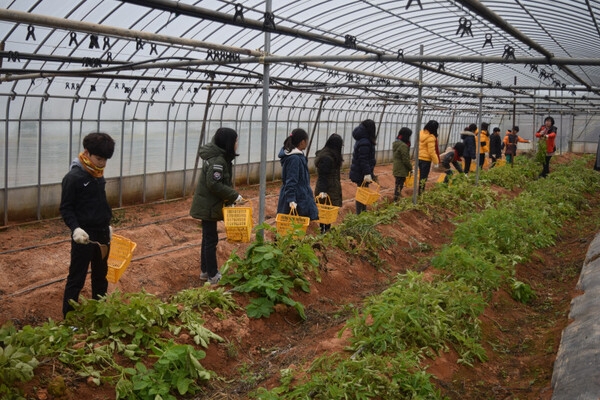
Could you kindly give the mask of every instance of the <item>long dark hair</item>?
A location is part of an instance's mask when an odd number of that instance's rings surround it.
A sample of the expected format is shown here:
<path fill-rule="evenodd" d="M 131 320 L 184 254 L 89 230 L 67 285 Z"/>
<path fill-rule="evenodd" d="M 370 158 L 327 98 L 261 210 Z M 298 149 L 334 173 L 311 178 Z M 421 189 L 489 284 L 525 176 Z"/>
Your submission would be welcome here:
<path fill-rule="evenodd" d="M 226 152 L 225 157 L 231 160 L 239 155 L 235 151 L 235 144 L 237 140 L 238 136 L 237 132 L 231 128 L 221 127 L 216 132 L 213 138 L 213 143 Z"/>
<path fill-rule="evenodd" d="M 336 166 L 341 166 L 344 160 L 342 155 L 343 141 L 342 137 L 336 133 L 332 133 L 324 145 L 324 149 L 326 148 L 330 149 L 334 159 Z"/>
<path fill-rule="evenodd" d="M 295 128 L 291 133 L 285 140 L 283 146 L 286 151 L 290 152 L 295 148 L 304 140 L 308 140 L 308 135 L 306 131 L 301 128 Z"/>
<path fill-rule="evenodd" d="M 406 127 L 402 127 L 399 131 L 397 136 L 397 140 L 398 139 L 402 141 L 409 146 L 410 146 L 410 138 L 412 134 L 412 130 L 410 128 Z"/>
<path fill-rule="evenodd" d="M 426 130 L 432 134 L 436 137 L 438 136 L 438 132 L 439 124 L 436 120 L 429 120 L 425 126 L 424 125 L 424 130 Z"/>

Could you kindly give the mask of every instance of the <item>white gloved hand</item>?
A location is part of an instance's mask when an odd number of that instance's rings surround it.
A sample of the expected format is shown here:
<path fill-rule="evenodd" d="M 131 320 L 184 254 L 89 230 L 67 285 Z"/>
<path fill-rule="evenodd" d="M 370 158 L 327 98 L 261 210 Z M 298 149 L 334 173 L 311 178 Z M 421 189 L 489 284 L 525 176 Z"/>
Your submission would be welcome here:
<path fill-rule="evenodd" d="M 297 203 L 292 201 L 292 202 L 289 203 L 290 209 L 296 209 L 297 207 Z"/>
<path fill-rule="evenodd" d="M 109 226 L 109 242 L 113 241 L 112 240 L 113 234 L 113 230 L 114 230 L 112 226 Z"/>
<path fill-rule="evenodd" d="M 247 201 L 240 195 L 238 195 L 238 196 L 234 203 L 244 203 Z"/>
<path fill-rule="evenodd" d="M 73 232 L 72 238 L 76 243 L 81 244 L 85 244 L 89 243 L 89 235 L 82 229 L 78 227 Z"/>
<path fill-rule="evenodd" d="M 439 166 L 439 164 L 434 164 L 434 168 L 436 168 L 436 170 Z"/>
<path fill-rule="evenodd" d="M 320 192 L 319 195 L 320 198 L 323 199 L 327 198 L 327 193 L 325 192 Z"/>
<path fill-rule="evenodd" d="M 365 182 L 369 183 L 373 182 L 373 180 L 371 174 L 367 174 L 369 175 L 365 175 L 363 179 Z"/>

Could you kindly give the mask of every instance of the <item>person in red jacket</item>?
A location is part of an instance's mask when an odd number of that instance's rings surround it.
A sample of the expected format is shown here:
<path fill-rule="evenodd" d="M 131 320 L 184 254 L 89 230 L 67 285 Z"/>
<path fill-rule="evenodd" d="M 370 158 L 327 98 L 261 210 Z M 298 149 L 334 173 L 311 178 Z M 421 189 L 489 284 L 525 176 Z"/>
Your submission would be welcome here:
<path fill-rule="evenodd" d="M 557 134 L 557 130 L 554 119 L 550 116 L 545 118 L 544 123 L 537 132 L 535 136 L 541 140 L 546 140 L 546 153 L 545 162 L 543 166 L 543 170 L 539 176 L 544 178 L 550 173 L 549 166 L 551 157 L 553 156 L 556 150 L 555 143 L 555 139 Z"/>

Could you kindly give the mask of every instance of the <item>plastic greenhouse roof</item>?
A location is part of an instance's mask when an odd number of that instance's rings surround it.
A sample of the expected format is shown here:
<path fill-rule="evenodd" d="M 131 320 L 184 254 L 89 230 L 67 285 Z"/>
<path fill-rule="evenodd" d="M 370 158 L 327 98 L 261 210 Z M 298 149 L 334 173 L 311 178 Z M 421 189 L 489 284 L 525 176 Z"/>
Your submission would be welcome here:
<path fill-rule="evenodd" d="M 293 106 L 314 106 L 317 99 L 326 98 L 343 102 L 355 99 L 371 99 L 399 107 L 414 107 L 421 92 L 423 108 L 435 110 L 477 110 L 480 106 L 488 112 L 533 112 L 539 110 L 577 114 L 596 111 L 600 104 L 600 2 L 589 0 L 345 0 L 205 1 L 135 0 L 0 0 L 0 29 L 2 52 L 0 96 L 64 97 L 124 101 L 201 102 L 209 86 L 214 89 L 214 100 L 226 104 L 260 104 L 266 64 L 268 68 L 270 101 Z M 286 96 L 297 91 L 309 96 Z"/>

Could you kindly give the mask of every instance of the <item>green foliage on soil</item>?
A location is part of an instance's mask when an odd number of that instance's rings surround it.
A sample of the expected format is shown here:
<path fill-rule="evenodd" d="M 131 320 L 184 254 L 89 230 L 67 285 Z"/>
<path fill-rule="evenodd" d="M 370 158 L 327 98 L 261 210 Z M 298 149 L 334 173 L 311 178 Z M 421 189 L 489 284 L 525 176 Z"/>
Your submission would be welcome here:
<path fill-rule="evenodd" d="M 451 243 L 447 245 L 432 259 L 432 263 L 440 272 L 427 281 L 422 274 L 411 272 L 397 277 L 397 282 L 381 294 L 369 297 L 345 326 L 353 332 L 349 354 L 336 360 L 333 365 L 315 361 L 307 377 L 300 371 L 281 371 L 281 386 L 270 391 L 259 389 L 253 395 L 261 399 L 346 398 L 363 399 L 392 397 L 406 399 L 438 399 L 441 395 L 434 387 L 423 383 L 417 393 L 412 387 L 399 386 L 396 375 L 383 375 L 379 362 L 399 359 L 408 360 L 410 368 L 402 373 L 405 379 L 414 381 L 418 377 L 429 378 L 418 362 L 424 357 L 433 357 L 452 346 L 459 355 L 459 362 L 470 365 L 487 360 L 482 345 L 478 319 L 493 291 L 504 285 L 516 300 L 527 303 L 535 296 L 531 286 L 514 278 L 515 264 L 529 258 L 533 250 L 553 245 L 562 225 L 587 206 L 586 195 L 597 193 L 600 188 L 600 174 L 587 167 L 589 159 L 583 158 L 565 166 L 559 166 L 547 179 L 535 180 L 538 167 L 533 160 L 523 157 L 514 167 L 495 168 L 482 174 L 481 185 L 475 186 L 466 178 L 453 179 L 450 185 L 440 185 L 423 195 L 420 207 L 432 216 L 440 208 L 456 211 L 457 226 Z M 489 186 L 492 182 L 510 189 L 522 188 L 521 194 L 514 199 L 496 198 Z M 369 371 L 379 371 L 377 383 L 372 383 Z M 350 386 L 357 395 L 347 396 L 343 389 Z M 357 389 L 356 382 L 362 382 Z"/>
<path fill-rule="evenodd" d="M 290 367 L 280 371 L 280 386 L 271 390 L 257 389 L 251 396 L 262 399 L 365 399 L 386 398 L 409 399 L 440 399 L 441 395 L 422 363 L 424 358 L 433 358 L 451 348 L 459 354 L 459 362 L 470 365 L 487 360 L 481 342 L 479 318 L 493 292 L 502 286 L 517 300 L 526 303 L 536 296 L 530 284 L 515 279 L 515 265 L 530 258 L 534 249 L 553 246 L 562 226 L 588 207 L 587 196 L 597 194 L 600 189 L 600 174 L 588 167 L 590 158 L 577 159 L 568 165 L 556 165 L 548 178 L 536 180 L 540 167 L 532 158 L 519 157 L 514 164 L 482 172 L 478 186 L 471 177 L 459 176 L 424 193 L 416 207 L 407 198 L 395 203 L 384 203 L 360 215 L 349 215 L 327 234 L 310 237 L 298 230 L 282 237 L 266 224 L 257 228 L 272 232 L 276 239 L 270 242 L 259 235 L 242 257 L 233 253 L 223 270 L 223 283 L 234 287 L 229 293 L 209 285 L 179 292 L 166 302 L 146 293 L 114 293 L 98 301 L 82 299 L 62 324 L 51 321 L 36 327 L 26 326 L 18 330 L 8 323 L 0 328 L 0 397 L 8 399 L 24 399 L 19 383 L 33 380 L 40 363 L 59 362 L 93 384 L 106 384 L 115 386 L 117 399 L 167 399 L 186 398 L 203 391 L 203 385 L 215 375 L 203 367 L 204 349 L 223 339 L 204 327 L 203 313 L 218 309 L 222 318 L 239 307 L 230 292 L 248 293 L 251 299 L 246 311 L 251 318 L 269 317 L 278 303 L 293 307 L 302 318 L 306 318 L 304 306 L 293 297 L 296 290 L 309 291 L 312 282 L 320 280 L 318 249 L 336 247 L 352 257 L 360 257 L 374 266 L 373 273 L 386 273 L 378 252 L 395 244 L 377 228 L 396 223 L 404 210 L 417 208 L 433 218 L 453 212 L 456 226 L 451 242 L 438 251 L 430 261 L 437 271 L 430 276 L 411 271 L 398 275 L 388 289 L 366 299 L 348 320 L 344 329 L 353 332 L 346 352 L 315 359 L 307 372 Z M 490 185 L 520 192 L 515 198 L 498 197 Z M 177 343 L 184 335 L 196 345 Z"/>

